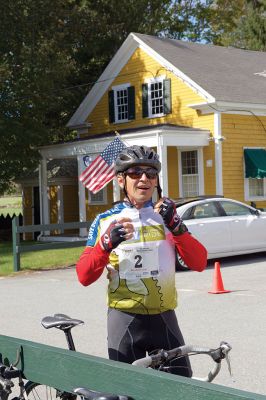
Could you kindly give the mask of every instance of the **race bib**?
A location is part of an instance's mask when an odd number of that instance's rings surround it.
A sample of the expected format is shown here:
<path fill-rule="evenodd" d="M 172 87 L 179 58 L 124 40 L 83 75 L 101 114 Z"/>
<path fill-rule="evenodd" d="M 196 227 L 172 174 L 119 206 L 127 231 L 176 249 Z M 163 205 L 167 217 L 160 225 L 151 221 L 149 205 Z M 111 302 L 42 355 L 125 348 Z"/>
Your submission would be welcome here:
<path fill-rule="evenodd" d="M 159 275 L 159 261 L 158 246 L 155 244 L 148 244 L 143 246 L 126 246 L 125 248 L 121 248 L 121 251 L 119 255 L 119 274 L 121 279 L 136 278 L 146 278 L 155 277 Z"/>

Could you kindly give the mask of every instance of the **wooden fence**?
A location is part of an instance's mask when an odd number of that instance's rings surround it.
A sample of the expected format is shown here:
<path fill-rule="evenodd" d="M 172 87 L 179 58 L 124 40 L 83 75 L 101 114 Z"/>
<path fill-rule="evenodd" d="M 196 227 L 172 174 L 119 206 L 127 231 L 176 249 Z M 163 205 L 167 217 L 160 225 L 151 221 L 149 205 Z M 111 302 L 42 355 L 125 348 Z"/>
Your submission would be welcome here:
<path fill-rule="evenodd" d="M 14 217 L 12 221 L 12 231 L 13 253 L 13 268 L 15 272 L 19 271 L 21 262 L 20 257 L 21 253 L 32 251 L 38 251 L 50 249 L 57 249 L 77 247 L 81 246 L 86 244 L 88 238 L 84 238 L 84 240 L 69 241 L 61 242 L 56 241 L 45 243 L 40 243 L 29 245 L 21 244 L 20 238 L 20 234 L 23 233 L 43 232 L 47 231 L 60 230 L 74 229 L 85 228 L 89 228 L 91 224 L 91 221 L 83 222 L 73 222 L 58 224 L 29 225 L 25 226 L 20 226 L 18 217 Z"/>
<path fill-rule="evenodd" d="M 21 362 L 18 367 L 22 369 L 26 379 L 70 392 L 76 387 L 85 387 L 92 390 L 131 396 L 135 400 L 193 400 L 265 400 L 266 396 L 230 388 L 212 383 L 202 382 L 141 367 L 136 367 L 131 365 L 84 354 L 11 337 L 0 335 L 0 356 L 7 366 L 16 359 L 18 349 L 22 356 Z"/>

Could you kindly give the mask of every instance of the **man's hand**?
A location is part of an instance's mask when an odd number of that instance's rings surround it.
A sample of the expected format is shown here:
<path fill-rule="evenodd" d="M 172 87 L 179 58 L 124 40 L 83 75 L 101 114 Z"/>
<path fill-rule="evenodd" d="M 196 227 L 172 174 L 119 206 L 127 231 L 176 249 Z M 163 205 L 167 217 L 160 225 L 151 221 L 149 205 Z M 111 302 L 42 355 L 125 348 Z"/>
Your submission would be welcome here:
<path fill-rule="evenodd" d="M 100 241 L 102 248 L 109 252 L 110 252 L 115 248 L 123 241 L 130 239 L 133 237 L 134 228 L 132 222 L 132 220 L 128 218 L 121 218 L 112 222 L 107 229 L 105 233 L 101 236 Z"/>
<path fill-rule="evenodd" d="M 165 198 L 160 199 L 158 203 L 156 204 L 154 208 L 155 212 L 159 213 L 162 217 L 166 226 L 174 235 L 178 235 L 183 233 L 187 231 L 187 228 L 180 217 L 179 216 L 176 211 L 176 207 L 174 202 L 168 198 L 163 197 Z"/>

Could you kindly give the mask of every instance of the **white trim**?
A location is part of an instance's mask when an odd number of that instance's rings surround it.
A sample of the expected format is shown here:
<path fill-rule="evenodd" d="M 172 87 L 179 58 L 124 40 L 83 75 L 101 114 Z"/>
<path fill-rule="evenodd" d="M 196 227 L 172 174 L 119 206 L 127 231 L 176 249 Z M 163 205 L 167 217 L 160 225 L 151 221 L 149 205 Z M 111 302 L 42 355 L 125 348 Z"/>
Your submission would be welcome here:
<path fill-rule="evenodd" d="M 136 144 L 137 145 L 146 145 L 150 147 L 157 146 L 157 134 L 164 137 L 164 144 L 168 146 L 190 146 L 192 145 L 200 147 L 209 145 L 210 132 L 208 130 L 188 128 L 178 128 L 169 126 L 159 127 L 154 126 L 154 129 L 135 132 L 124 135 L 122 133 L 121 138 L 128 146 Z M 106 147 L 114 138 L 105 137 L 101 138 L 96 138 L 64 143 L 55 145 L 44 146 L 38 149 L 42 156 L 49 159 L 60 158 L 75 157 L 78 155 L 96 155 L 102 152 Z"/>
<path fill-rule="evenodd" d="M 112 90 L 116 91 L 117 90 L 122 90 L 127 88 L 131 86 L 131 84 L 129 83 L 123 83 L 125 84 L 115 85 L 117 86 L 112 86 Z"/>
<path fill-rule="evenodd" d="M 67 124 L 67 127 L 72 128 L 85 122 L 87 118 L 90 114 L 96 105 L 100 100 L 124 66 L 128 61 L 138 47 L 137 43 L 131 34 L 128 37 L 119 49 L 99 78 L 82 102 Z"/>
<path fill-rule="evenodd" d="M 161 170 L 159 174 L 159 180 L 162 191 L 162 195 L 168 197 L 168 174 L 167 153 L 167 147 L 164 142 L 164 138 L 158 134 L 157 137 L 157 152 L 159 156 L 159 158 L 161 162 Z"/>
<path fill-rule="evenodd" d="M 222 113 L 242 115 L 252 115 L 254 114 L 260 116 L 266 116 L 266 109 L 265 105 L 261 104 L 244 103 L 228 102 L 215 101 L 213 102 L 209 102 L 190 104 L 187 106 L 193 109 L 200 111 L 202 115 L 207 114 L 213 113 L 217 111 Z"/>
<path fill-rule="evenodd" d="M 216 190 L 216 195 L 223 195 L 223 173 L 222 154 L 222 142 L 221 137 L 222 139 L 221 124 L 221 113 L 219 112 L 215 112 L 214 115 L 214 135 L 215 157 L 215 168 Z"/>

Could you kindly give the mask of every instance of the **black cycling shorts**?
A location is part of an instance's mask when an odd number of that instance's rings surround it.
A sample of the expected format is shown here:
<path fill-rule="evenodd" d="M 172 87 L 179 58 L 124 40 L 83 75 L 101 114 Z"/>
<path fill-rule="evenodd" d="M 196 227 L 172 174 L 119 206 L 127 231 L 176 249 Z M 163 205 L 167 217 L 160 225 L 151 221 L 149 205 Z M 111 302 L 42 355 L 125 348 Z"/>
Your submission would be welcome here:
<path fill-rule="evenodd" d="M 164 349 L 168 350 L 179 346 L 184 345 L 184 340 L 177 321 L 175 311 L 171 310 L 155 315 L 146 315 L 134 314 L 109 308 L 107 321 L 108 329 L 108 351 L 110 359 L 127 363 L 131 363 L 137 359 L 145 357 L 147 353 L 157 349 Z M 190 362 L 188 357 L 183 357 L 170 363 L 177 368 L 171 368 L 171 372 L 181 376 L 192 377 L 192 372 Z"/>

